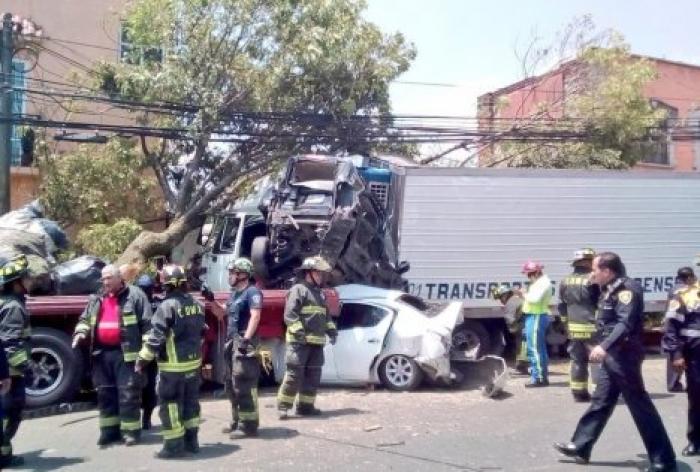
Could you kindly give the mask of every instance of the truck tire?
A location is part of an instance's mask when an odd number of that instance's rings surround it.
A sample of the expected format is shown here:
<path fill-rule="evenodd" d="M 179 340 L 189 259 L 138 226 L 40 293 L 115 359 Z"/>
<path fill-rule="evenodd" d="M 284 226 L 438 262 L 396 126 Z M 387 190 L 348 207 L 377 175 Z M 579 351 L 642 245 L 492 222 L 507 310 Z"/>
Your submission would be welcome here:
<path fill-rule="evenodd" d="M 70 401 L 81 386 L 83 367 L 83 357 L 79 351 L 72 350 L 70 337 L 61 331 L 49 328 L 37 328 L 32 331 L 31 340 L 31 364 L 26 386 L 26 403 L 29 408 L 45 407 L 56 403 Z"/>
<path fill-rule="evenodd" d="M 479 321 L 471 320 L 466 320 L 453 331 L 452 339 L 451 358 L 454 360 L 475 360 L 485 355 L 490 353 L 491 345 L 491 339 L 488 330 Z"/>
<path fill-rule="evenodd" d="M 254 238 L 251 247 L 251 260 L 253 264 L 254 274 L 257 279 L 263 281 L 269 280 L 270 276 L 267 262 L 268 258 L 269 240 L 267 236 L 259 236 Z"/>
<path fill-rule="evenodd" d="M 378 373 L 382 383 L 387 389 L 395 391 L 408 391 L 415 390 L 421 383 L 423 379 L 423 372 L 414 360 L 406 356 L 397 354 L 393 354 L 384 359 L 380 365 Z"/>

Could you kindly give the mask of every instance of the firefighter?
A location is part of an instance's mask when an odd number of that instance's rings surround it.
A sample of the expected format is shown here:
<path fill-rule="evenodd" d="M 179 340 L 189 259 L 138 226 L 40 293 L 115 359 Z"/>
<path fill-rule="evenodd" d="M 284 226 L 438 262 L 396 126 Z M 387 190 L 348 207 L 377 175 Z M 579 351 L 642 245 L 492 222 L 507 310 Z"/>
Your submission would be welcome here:
<path fill-rule="evenodd" d="M 669 304 L 665 319 L 665 330 L 662 342 L 663 349 L 670 356 L 673 368 L 680 374 L 685 372 L 686 376 L 688 403 L 687 445 L 682 452 L 683 456 L 695 456 L 700 455 L 700 288 L 696 285 L 687 285 L 675 292 Z"/>
<path fill-rule="evenodd" d="M 601 287 L 602 295 L 599 300 L 595 340 L 597 345 L 592 348 L 589 358 L 591 362 L 602 363 L 590 406 L 579 421 L 571 441 L 567 443 L 557 443 L 553 446 L 563 454 L 573 458 L 578 463 L 588 463 L 592 449 L 617 405 L 619 395 L 623 396 L 644 443 L 651 465 L 647 470 L 657 472 L 676 471 L 675 454 L 661 419 L 644 386 L 641 370 L 644 353 L 642 340 L 643 324 L 643 292 L 639 284 L 626 276 L 624 265 L 618 255 L 610 252 L 603 252 L 594 257 L 591 280 Z"/>
<path fill-rule="evenodd" d="M 231 403 L 232 417 L 231 425 L 223 430 L 232 436 L 239 426 L 242 433 L 246 436 L 256 436 L 259 423 L 258 400 L 257 390 L 260 374 L 260 360 L 258 354 L 259 339 L 257 335 L 257 330 L 260 320 L 262 305 L 262 292 L 252 283 L 253 267 L 251 261 L 245 258 L 239 258 L 228 265 L 229 281 L 232 291 L 226 307 L 226 312 L 228 317 L 225 349 L 226 369 L 226 390 Z"/>
<path fill-rule="evenodd" d="M 157 374 L 157 367 L 156 363 L 149 363 L 143 374 L 144 380 L 144 386 L 142 392 L 142 430 L 150 430 L 152 423 L 152 414 L 157 404 L 156 384 Z M 136 281 L 135 285 L 142 290 L 150 303 L 152 313 L 154 313 L 162 300 L 154 295 L 155 281 L 148 275 L 143 273 Z"/>
<path fill-rule="evenodd" d="M 29 286 L 29 277 L 28 262 L 25 255 L 20 255 L 10 260 L 5 260 L 0 267 L 0 282 L 2 286 L 2 294 L 0 294 L 0 339 L 3 345 L 11 379 L 9 391 L 3 392 L 2 399 L 2 408 L 4 415 L 1 428 L 0 461 L 0 467 L 7 467 L 18 466 L 24 463 L 23 457 L 13 455 L 11 442 L 16 434 L 22 419 L 22 414 L 25 404 L 25 373 L 29 366 L 29 344 L 30 334 L 29 315 L 25 305 L 25 299 Z"/>
<path fill-rule="evenodd" d="M 493 297 L 501 302 L 504 307 L 504 315 L 509 331 L 513 336 L 515 349 L 517 350 L 515 360 L 515 371 L 520 374 L 524 375 L 528 375 L 527 345 L 523 335 L 524 325 L 522 310 L 523 300 L 513 289 L 505 285 L 500 285 L 494 289 L 492 293 Z"/>
<path fill-rule="evenodd" d="M 550 323 L 549 304 L 552 293 L 551 280 L 543 272 L 544 267 L 540 262 L 528 261 L 523 266 L 522 273 L 526 275 L 530 284 L 526 291 L 517 290 L 524 300 L 522 310 L 525 321 L 525 333 L 531 380 L 525 387 L 544 387 L 549 385 L 548 376 L 548 359 L 546 337 L 547 329 Z"/>
<path fill-rule="evenodd" d="M 318 386 L 319 386 L 324 359 L 323 348 L 328 334 L 331 344 L 335 344 L 337 333 L 335 323 L 331 320 L 322 287 L 327 273 L 331 272 L 331 266 L 320 256 L 305 258 L 300 268 L 303 279 L 288 291 L 284 312 L 284 320 L 287 327 L 286 336 L 286 372 L 278 393 L 277 402 L 280 419 L 286 419 L 288 410 L 292 407 L 297 396 L 296 413 L 302 416 L 320 415 L 321 411 L 314 406 Z"/>
<path fill-rule="evenodd" d="M 206 327 L 204 308 L 186 292 L 186 276 L 183 268 L 176 265 L 164 265 L 162 282 L 167 294 L 151 319 L 151 328 L 147 335 L 135 366 L 136 372 L 143 372 L 151 361 L 157 360 L 159 374 L 157 388 L 160 406 L 159 413 L 162 426 L 163 448 L 155 455 L 159 458 L 168 459 L 182 456 L 184 452 L 199 453 L 198 432 L 200 420 L 199 388 L 201 383 L 200 370 L 202 361 L 201 348 Z"/>
<path fill-rule="evenodd" d="M 590 281 L 590 275 L 595 252 L 589 248 L 585 248 L 575 251 L 572 263 L 574 272 L 561 281 L 559 288 L 559 296 L 560 302 L 558 306 L 559 314 L 567 326 L 569 343 L 567 348 L 570 358 L 570 388 L 575 401 L 580 402 L 590 402 L 590 395 L 588 389 L 589 370 L 588 355 L 592 337 L 596 330 L 595 321 L 595 315 L 599 294 L 599 287 Z"/>
<path fill-rule="evenodd" d="M 140 414 L 143 379 L 134 373 L 134 366 L 142 341 L 142 337 L 148 329 L 152 313 L 150 304 L 145 295 L 141 290 L 125 283 L 119 269 L 113 265 L 107 265 L 102 269 L 101 278 L 103 288 L 101 293 L 92 295 L 76 326 L 73 337 L 73 347 L 89 341 L 89 350 L 92 361 L 92 380 L 97 392 L 97 400 L 99 411 L 100 436 L 97 443 L 101 448 L 124 440 L 124 445 L 131 446 L 139 442 L 142 425 Z"/>

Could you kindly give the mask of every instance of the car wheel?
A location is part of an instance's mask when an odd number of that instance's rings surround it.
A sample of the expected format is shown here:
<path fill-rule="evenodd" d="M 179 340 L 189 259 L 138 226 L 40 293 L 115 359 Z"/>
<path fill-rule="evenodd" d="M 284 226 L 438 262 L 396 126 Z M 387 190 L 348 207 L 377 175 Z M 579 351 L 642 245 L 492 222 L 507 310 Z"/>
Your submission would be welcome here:
<path fill-rule="evenodd" d="M 31 337 L 31 359 L 29 373 L 26 379 L 26 405 L 31 408 L 43 407 L 63 401 L 70 401 L 78 390 L 82 381 L 83 365 L 83 359 L 79 352 L 72 349 L 70 337 L 58 330 L 47 328 L 38 328 L 33 330 Z"/>
<path fill-rule="evenodd" d="M 466 320 L 453 331 L 452 339 L 451 358 L 454 360 L 476 360 L 490 352 L 490 337 L 488 332 L 484 326 L 477 321 L 470 320 Z"/>
<path fill-rule="evenodd" d="M 390 390 L 399 391 L 408 391 L 416 389 L 422 381 L 423 377 L 423 373 L 416 362 L 412 359 L 403 355 L 394 354 L 389 356 L 380 364 L 379 371 L 379 377 L 383 385 Z"/>

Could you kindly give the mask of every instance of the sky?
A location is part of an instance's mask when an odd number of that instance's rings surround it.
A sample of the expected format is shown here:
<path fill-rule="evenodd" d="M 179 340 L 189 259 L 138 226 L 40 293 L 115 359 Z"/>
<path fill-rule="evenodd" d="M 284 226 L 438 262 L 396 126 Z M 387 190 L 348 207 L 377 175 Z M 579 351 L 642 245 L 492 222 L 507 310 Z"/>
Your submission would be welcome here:
<path fill-rule="evenodd" d="M 476 96 L 507 85 L 523 78 L 514 50 L 525 48 L 534 34 L 550 40 L 575 17 L 590 14 L 599 29 L 611 28 L 621 33 L 635 53 L 700 64 L 700 42 L 697 38 L 700 0 L 472 0 L 367 0 L 368 6 L 365 16 L 386 32 L 400 32 L 417 48 L 417 56 L 410 69 L 390 87 L 394 112 L 401 114 L 432 114 L 462 116 L 474 116 L 476 112 Z M 424 82 L 452 85 L 445 86 L 411 85 L 402 82 Z"/>

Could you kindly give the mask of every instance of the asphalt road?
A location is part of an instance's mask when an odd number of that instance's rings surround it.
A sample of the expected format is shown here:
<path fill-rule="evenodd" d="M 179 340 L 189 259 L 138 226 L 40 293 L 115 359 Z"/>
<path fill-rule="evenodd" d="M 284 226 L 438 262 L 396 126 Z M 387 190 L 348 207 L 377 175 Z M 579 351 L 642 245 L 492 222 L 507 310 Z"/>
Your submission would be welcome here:
<path fill-rule="evenodd" d="M 554 441 L 568 440 L 579 417 L 587 406 L 573 402 L 567 387 L 566 363 L 554 365 L 550 388 L 530 390 L 524 389 L 525 377 L 513 377 L 502 400 L 485 399 L 477 389 L 444 390 L 427 388 L 418 392 L 394 393 L 379 389 L 324 389 L 319 397 L 318 406 L 325 411 L 320 419 L 295 418 L 279 422 L 274 409 L 274 391 L 264 392 L 260 400 L 262 425 L 259 438 L 231 440 L 219 431 L 228 422 L 228 406 L 225 400 L 204 399 L 200 435 L 202 451 L 198 456 L 166 463 L 152 457 L 160 446 L 160 437 L 154 432 L 145 435 L 143 444 L 130 448 L 120 445 L 101 450 L 95 445 L 98 431 L 96 410 L 28 420 L 21 425 L 14 449 L 26 458 L 25 470 L 98 471 L 147 471 L 156 470 L 183 471 L 324 470 L 499 471 L 635 471 L 647 465 L 644 449 L 628 411 L 623 404 L 619 405 L 595 449 L 590 466 L 578 466 L 561 458 L 550 446 Z M 647 386 L 663 417 L 677 453 L 685 446 L 686 394 L 668 394 L 665 390 L 665 362 L 660 357 L 645 361 L 644 369 Z M 700 470 L 700 459 L 686 460 L 679 461 L 681 471 Z"/>

